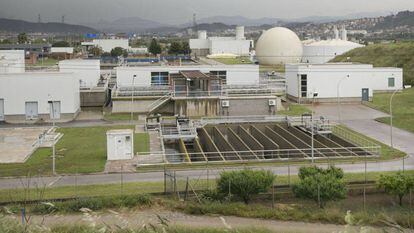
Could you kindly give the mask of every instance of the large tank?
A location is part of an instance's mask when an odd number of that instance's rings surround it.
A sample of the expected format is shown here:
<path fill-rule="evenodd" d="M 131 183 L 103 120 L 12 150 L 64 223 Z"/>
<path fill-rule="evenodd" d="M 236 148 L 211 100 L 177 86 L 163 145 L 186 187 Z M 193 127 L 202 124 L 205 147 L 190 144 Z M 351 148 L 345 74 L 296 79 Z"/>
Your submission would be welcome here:
<path fill-rule="evenodd" d="M 273 65 L 291 63 L 299 63 L 301 60 L 303 51 L 302 44 L 298 36 L 294 32 L 289 29 L 281 27 L 275 27 L 264 32 L 260 37 L 257 42 L 256 47 L 256 56 L 260 64 L 267 65 Z"/>
<path fill-rule="evenodd" d="M 245 35 L 244 26 L 237 26 L 236 29 L 236 40 L 243 40 L 245 39 Z"/>
<path fill-rule="evenodd" d="M 302 62 L 307 63 L 324 63 L 328 62 L 336 57 L 336 56 L 341 55 L 351 50 L 357 48 L 365 46 L 363 45 L 349 41 L 337 39 L 333 40 L 329 40 L 317 41 L 309 43 L 303 45 L 303 57 Z"/>
<path fill-rule="evenodd" d="M 201 31 L 198 31 L 198 39 L 203 39 L 203 40 L 207 39 L 207 31 L 203 30 L 199 30 Z"/>

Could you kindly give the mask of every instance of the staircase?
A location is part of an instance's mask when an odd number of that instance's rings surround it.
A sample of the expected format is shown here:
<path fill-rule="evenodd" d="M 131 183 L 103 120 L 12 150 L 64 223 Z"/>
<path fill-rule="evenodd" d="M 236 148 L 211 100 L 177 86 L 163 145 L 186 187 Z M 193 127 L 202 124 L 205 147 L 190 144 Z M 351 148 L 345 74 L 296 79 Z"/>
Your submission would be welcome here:
<path fill-rule="evenodd" d="M 171 98 L 171 93 L 167 93 L 167 94 L 158 99 L 149 105 L 147 109 L 148 115 L 152 114 L 155 111 L 161 107 L 165 104 L 169 102 Z"/>

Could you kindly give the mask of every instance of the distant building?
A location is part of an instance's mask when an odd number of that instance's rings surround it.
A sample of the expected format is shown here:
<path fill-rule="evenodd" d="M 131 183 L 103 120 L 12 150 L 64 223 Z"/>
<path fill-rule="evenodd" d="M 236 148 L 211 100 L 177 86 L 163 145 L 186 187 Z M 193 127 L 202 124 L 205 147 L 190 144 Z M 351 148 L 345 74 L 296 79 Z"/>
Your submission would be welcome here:
<path fill-rule="evenodd" d="M 353 102 L 370 101 L 374 92 L 389 91 L 399 90 L 403 88 L 403 70 L 400 68 L 386 68 L 380 67 L 376 68 L 369 64 L 337 63 L 328 63 L 324 64 L 287 64 L 285 67 L 286 72 L 287 94 L 288 98 L 292 99 L 298 102 L 308 102 L 312 101 L 314 92 L 318 95 L 314 98 L 318 102 L 336 102 L 338 97 L 343 101 Z"/>
<path fill-rule="evenodd" d="M 50 53 L 52 57 L 59 59 L 72 59 L 73 57 L 74 52 L 74 48 L 72 47 L 52 47 Z"/>
<path fill-rule="evenodd" d="M 90 47 L 97 47 L 101 48 L 104 52 L 111 52 L 112 49 L 118 47 L 120 47 L 127 50 L 130 48 L 129 45 L 129 40 L 127 39 L 93 39 L 92 41 L 88 42 L 82 42 L 81 44 L 83 48 L 84 52 L 88 51 Z"/>
<path fill-rule="evenodd" d="M 236 37 L 207 37 L 207 31 L 198 31 L 198 39 L 190 39 L 189 42 L 190 47 L 193 56 L 204 56 L 218 54 L 234 54 L 240 56 L 245 56 L 249 55 L 251 48 L 253 48 L 254 44 L 253 40 L 246 40 L 244 33 L 244 27 L 240 26 L 236 28 Z"/>
<path fill-rule="evenodd" d="M 96 87 L 100 79 L 100 60 L 84 59 L 73 59 L 71 60 L 65 60 L 59 61 L 58 67 L 60 72 L 71 73 L 75 74 L 78 79 L 80 83 L 80 88 L 89 87 Z"/>

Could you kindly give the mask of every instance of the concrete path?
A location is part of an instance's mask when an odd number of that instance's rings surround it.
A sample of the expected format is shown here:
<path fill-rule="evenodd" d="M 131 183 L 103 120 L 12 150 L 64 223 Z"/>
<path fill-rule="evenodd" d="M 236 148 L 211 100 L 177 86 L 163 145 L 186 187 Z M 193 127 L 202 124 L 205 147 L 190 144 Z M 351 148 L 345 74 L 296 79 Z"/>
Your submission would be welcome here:
<path fill-rule="evenodd" d="M 342 112 L 348 112 L 348 115 L 344 115 L 342 123 L 355 130 L 378 140 L 389 145 L 389 126 L 375 121 L 372 119 L 378 116 L 382 116 L 385 114 L 361 105 L 342 105 Z M 400 129 L 394 128 L 395 147 L 400 150 L 405 152 L 409 155 L 405 160 L 400 159 L 396 160 L 381 162 L 371 162 L 367 163 L 367 171 L 397 171 L 402 169 L 404 161 L 406 170 L 414 170 L 414 134 Z M 48 185 L 49 187 L 62 186 L 78 185 L 99 184 L 120 183 L 120 174 L 97 174 L 91 175 L 52 177 L 43 177 L 31 178 L 30 182 Z M 123 182 L 142 182 L 163 181 L 163 172 L 147 172 L 145 173 L 132 173 L 123 175 Z M 299 166 L 261 166 L 257 169 L 268 169 L 279 175 L 297 174 Z M 204 168 L 199 170 L 183 171 L 177 171 L 177 175 L 183 178 L 187 177 L 196 179 L 198 178 L 207 179 L 207 173 Z M 0 179 L 0 189 L 21 188 L 21 182 L 27 182 L 27 180 L 19 178 L 17 179 L 13 178 L 11 179 Z M 353 164 L 335 164 L 346 172 L 351 173 L 364 172 L 366 165 L 362 162 Z M 323 114 L 329 116 L 334 116 L 338 107 L 334 105 L 322 105 L 314 107 L 317 114 Z M 219 169 L 209 169 L 209 177 L 214 179 L 222 170 L 239 169 L 237 168 L 221 168 Z"/>

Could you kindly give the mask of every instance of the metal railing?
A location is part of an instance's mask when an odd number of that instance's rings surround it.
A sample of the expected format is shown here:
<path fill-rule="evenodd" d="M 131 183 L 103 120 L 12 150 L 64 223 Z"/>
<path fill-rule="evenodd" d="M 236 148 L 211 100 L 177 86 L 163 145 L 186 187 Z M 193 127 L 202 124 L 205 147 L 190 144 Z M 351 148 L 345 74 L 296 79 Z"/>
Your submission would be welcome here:
<path fill-rule="evenodd" d="M 350 143 L 363 147 L 375 147 L 381 149 L 380 145 L 371 140 L 368 139 L 348 129 L 340 125 L 335 125 L 332 129 L 332 133 L 337 136 L 343 139 L 348 141 Z"/>
<path fill-rule="evenodd" d="M 207 117 L 203 117 L 197 122 L 195 123 L 199 126 L 204 126 L 210 124 L 219 124 L 240 123 L 253 123 L 280 122 L 286 122 L 286 116 L 262 116 L 264 115 L 256 116 L 253 115 L 249 116 L 227 116 Z"/>
<path fill-rule="evenodd" d="M 159 107 L 163 104 L 170 100 L 171 96 L 171 95 L 172 94 L 168 93 L 166 94 L 160 98 L 150 104 L 147 109 L 150 113 Z"/>

